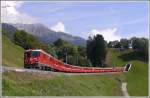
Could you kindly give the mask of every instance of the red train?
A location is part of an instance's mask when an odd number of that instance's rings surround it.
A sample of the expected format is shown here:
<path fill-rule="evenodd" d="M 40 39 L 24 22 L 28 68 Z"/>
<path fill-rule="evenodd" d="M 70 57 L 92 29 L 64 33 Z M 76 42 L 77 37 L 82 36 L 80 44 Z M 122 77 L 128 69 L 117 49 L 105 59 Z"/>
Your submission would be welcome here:
<path fill-rule="evenodd" d="M 96 67 L 84 67 L 76 66 L 68 64 L 65 63 L 53 57 L 49 54 L 43 51 L 44 50 L 36 49 L 32 49 L 30 50 L 26 50 L 24 54 L 24 67 L 27 68 L 34 68 L 44 70 L 50 70 L 64 72 L 76 72 L 80 73 L 85 72 L 91 73 L 102 72 L 122 72 L 127 71 L 131 68 L 131 64 L 126 64 L 126 66 L 124 67 L 110 67 L 106 68 Z"/>

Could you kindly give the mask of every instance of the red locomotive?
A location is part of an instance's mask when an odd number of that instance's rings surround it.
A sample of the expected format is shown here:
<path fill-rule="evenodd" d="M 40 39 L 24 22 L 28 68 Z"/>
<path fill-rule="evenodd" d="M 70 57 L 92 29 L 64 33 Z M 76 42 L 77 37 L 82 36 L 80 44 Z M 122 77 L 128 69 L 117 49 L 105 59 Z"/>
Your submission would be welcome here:
<path fill-rule="evenodd" d="M 44 70 L 50 70 L 64 72 L 81 72 L 79 73 L 86 72 L 92 73 L 99 72 L 121 72 L 128 71 L 130 69 L 131 65 L 132 64 L 126 64 L 126 66 L 124 67 L 111 67 L 107 68 L 95 67 L 84 67 L 76 66 L 68 64 L 65 63 L 53 57 L 49 54 L 43 51 L 43 50 L 38 49 L 35 49 L 31 50 L 26 50 L 24 54 L 24 67 L 27 68 L 34 68 Z"/>

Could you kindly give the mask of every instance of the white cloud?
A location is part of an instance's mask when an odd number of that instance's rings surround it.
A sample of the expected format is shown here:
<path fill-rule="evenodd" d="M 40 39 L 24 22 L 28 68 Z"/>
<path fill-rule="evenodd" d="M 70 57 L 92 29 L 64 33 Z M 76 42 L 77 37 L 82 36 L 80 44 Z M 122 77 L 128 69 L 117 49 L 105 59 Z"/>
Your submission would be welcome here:
<path fill-rule="evenodd" d="M 92 31 L 88 34 L 91 36 L 93 36 L 99 34 L 103 35 L 104 39 L 107 41 L 120 40 L 121 37 L 117 35 L 116 34 L 117 28 L 106 28 L 108 29 L 99 30 L 95 29 L 91 30 Z"/>
<path fill-rule="evenodd" d="M 58 23 L 50 28 L 51 29 L 57 32 L 63 32 L 68 33 L 66 30 L 64 23 L 60 22 L 58 22 Z"/>
<path fill-rule="evenodd" d="M 22 13 L 17 10 L 17 8 L 18 8 L 24 3 L 21 1 L 1 1 L 1 21 L 7 23 L 23 23 L 27 24 L 34 23 L 36 21 L 35 18 L 33 18 L 25 13 Z"/>

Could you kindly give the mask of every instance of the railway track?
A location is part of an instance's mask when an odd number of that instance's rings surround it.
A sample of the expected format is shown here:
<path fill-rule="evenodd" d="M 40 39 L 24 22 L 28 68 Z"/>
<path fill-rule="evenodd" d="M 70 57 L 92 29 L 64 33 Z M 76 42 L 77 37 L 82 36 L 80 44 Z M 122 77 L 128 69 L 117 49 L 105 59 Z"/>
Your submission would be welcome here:
<path fill-rule="evenodd" d="M 97 73 L 69 73 L 61 72 L 47 71 L 42 70 L 30 69 L 21 68 L 13 67 L 2 66 L 2 73 L 12 71 L 13 72 L 28 73 L 37 73 L 35 74 L 39 73 L 38 74 L 53 75 L 55 76 L 56 74 L 56 76 L 63 75 L 71 76 L 78 75 L 104 75 L 119 74 L 123 72 L 111 72 Z"/>

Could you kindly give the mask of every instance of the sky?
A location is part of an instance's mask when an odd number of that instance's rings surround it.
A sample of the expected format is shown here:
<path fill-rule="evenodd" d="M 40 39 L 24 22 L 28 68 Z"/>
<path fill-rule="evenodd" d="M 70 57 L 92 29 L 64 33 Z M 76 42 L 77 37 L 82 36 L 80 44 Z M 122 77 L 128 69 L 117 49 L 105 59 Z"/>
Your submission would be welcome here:
<path fill-rule="evenodd" d="M 130 38 L 134 36 L 139 37 L 147 37 L 148 39 L 148 24 L 149 26 L 148 17 L 149 13 L 148 12 L 148 2 L 116 2 L 118 1 L 102 2 L 78 2 L 80 1 L 73 2 L 65 1 L 67 2 L 53 1 L 44 1 L 46 2 L 38 1 L 2 1 L 1 5 L 1 20 L 2 22 L 11 23 L 26 23 L 24 24 L 40 23 L 44 24 L 47 27 L 57 32 L 61 31 L 70 34 L 77 36 L 79 36 L 86 39 L 90 36 L 93 36 L 97 34 L 101 34 L 103 35 L 105 40 L 109 41 L 118 40 L 122 38 Z"/>

